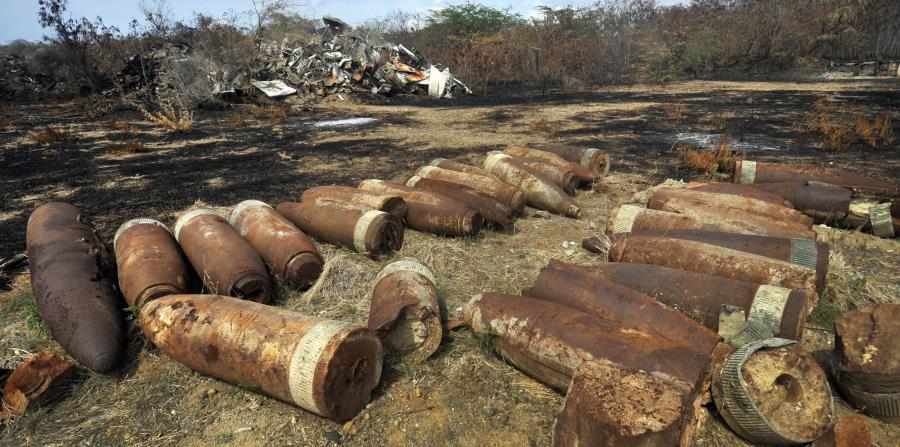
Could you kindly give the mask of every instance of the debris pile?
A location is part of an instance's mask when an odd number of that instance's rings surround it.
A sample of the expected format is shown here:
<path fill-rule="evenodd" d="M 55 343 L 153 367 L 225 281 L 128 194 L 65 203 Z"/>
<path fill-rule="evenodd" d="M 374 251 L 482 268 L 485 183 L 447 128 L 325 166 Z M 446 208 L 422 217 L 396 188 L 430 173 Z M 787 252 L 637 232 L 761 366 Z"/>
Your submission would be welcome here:
<path fill-rule="evenodd" d="M 57 83 L 48 75 L 41 73 L 32 73 L 27 64 L 18 55 L 0 55 L 0 101 L 9 102 L 35 97 L 40 97 L 53 90 Z"/>

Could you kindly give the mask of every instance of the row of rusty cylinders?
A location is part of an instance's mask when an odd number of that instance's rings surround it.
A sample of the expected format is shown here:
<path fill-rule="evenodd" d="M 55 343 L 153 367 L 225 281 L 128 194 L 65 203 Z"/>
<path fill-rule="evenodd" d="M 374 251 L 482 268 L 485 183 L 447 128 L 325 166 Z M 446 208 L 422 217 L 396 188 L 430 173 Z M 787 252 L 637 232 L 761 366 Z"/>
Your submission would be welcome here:
<path fill-rule="evenodd" d="M 125 325 L 117 292 L 134 311 L 143 334 L 162 351 L 195 370 L 230 382 L 255 387 L 264 393 L 335 420 L 348 420 L 367 404 L 380 379 L 383 352 L 407 362 L 423 361 L 437 349 L 443 333 L 434 275 L 415 259 L 392 262 L 380 273 L 372 293 L 368 327 L 303 315 L 267 305 L 275 290 L 269 268 L 279 280 L 301 289 L 310 287 L 323 272 L 323 258 L 309 236 L 376 258 L 401 249 L 405 228 L 447 236 L 476 235 L 485 223 L 502 228 L 512 224 L 527 203 L 576 218 L 580 210 L 563 190 L 573 192 L 576 185 L 601 179 L 609 170 L 609 156 L 595 149 L 554 146 L 542 149 L 508 148 L 518 159 L 503 153 L 489 154 L 483 169 L 440 159 L 423 168 L 404 185 L 380 180 L 364 180 L 357 188 L 338 186 L 313 187 L 302 194 L 301 202 L 285 202 L 274 207 L 251 199 L 236 205 L 228 216 L 206 207 L 182 213 L 171 230 L 157 219 L 135 218 L 121 225 L 113 238 L 115 262 L 81 210 L 67 203 L 55 202 L 39 206 L 29 218 L 26 237 L 34 294 L 42 317 L 55 341 L 81 365 L 96 372 L 111 372 L 122 357 L 125 345 Z M 208 295 L 189 295 L 198 279 Z"/>
<path fill-rule="evenodd" d="M 584 267 L 553 260 L 540 273 L 533 286 L 516 295 L 486 293 L 473 297 L 464 310 L 467 325 L 507 360 L 537 380 L 568 393 L 554 426 L 553 445 L 600 445 L 693 446 L 706 416 L 702 406 L 711 403 L 736 434 L 754 443 L 769 445 L 798 445 L 836 436 L 830 375 L 846 400 L 870 416 L 900 424 L 900 353 L 894 340 L 900 336 L 900 304 L 879 304 L 848 312 L 836 319 L 833 359 L 824 367 L 799 347 L 807 318 L 824 290 L 829 262 L 829 244 L 817 241 L 812 223 L 847 219 L 851 191 L 863 191 L 896 200 L 895 186 L 830 170 L 829 179 L 819 170 L 759 163 L 755 168 L 755 189 L 737 177 L 737 184 L 693 184 L 669 183 L 655 189 L 646 206 L 624 205 L 612 210 L 605 234 L 584 239 L 583 248 L 602 254 L 609 262 Z M 851 445 L 870 445 L 860 437 Z"/>

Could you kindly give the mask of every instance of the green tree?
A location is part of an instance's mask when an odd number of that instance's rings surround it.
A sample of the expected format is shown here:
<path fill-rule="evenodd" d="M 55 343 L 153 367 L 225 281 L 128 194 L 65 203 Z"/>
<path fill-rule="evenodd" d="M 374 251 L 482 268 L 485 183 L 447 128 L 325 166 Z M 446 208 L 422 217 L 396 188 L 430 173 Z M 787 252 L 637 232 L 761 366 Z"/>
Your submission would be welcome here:
<path fill-rule="evenodd" d="M 492 34 L 501 30 L 524 22 L 522 16 L 511 12 L 507 9 L 502 10 L 480 4 L 468 2 L 462 5 L 454 5 L 432 12 L 426 20 L 428 28 L 442 28 L 447 35 L 459 35 Z"/>

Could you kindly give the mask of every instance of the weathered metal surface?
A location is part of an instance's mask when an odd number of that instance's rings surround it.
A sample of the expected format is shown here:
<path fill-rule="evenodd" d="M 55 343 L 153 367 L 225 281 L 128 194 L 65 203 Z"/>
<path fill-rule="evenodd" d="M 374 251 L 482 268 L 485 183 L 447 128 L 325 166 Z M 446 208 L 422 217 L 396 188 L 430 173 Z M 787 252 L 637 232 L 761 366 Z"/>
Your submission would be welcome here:
<path fill-rule="evenodd" d="M 370 400 L 372 391 L 379 382 L 382 366 L 382 346 L 376 335 L 366 328 L 332 320 L 307 316 L 275 307 L 214 295 L 172 295 L 150 302 L 141 309 L 140 326 L 145 336 L 163 352 L 192 369 L 228 382 L 254 388 L 269 396 L 292 403 L 317 414 L 339 421 L 353 418 Z"/>
<path fill-rule="evenodd" d="M 610 255 L 610 261 L 661 265 L 701 273 L 762 284 L 774 285 L 806 292 L 810 299 L 809 308 L 814 308 L 818 300 L 815 285 L 816 276 L 814 269 L 758 255 L 695 241 L 654 236 L 627 234 L 614 235 Z"/>
<path fill-rule="evenodd" d="M 406 223 L 408 227 L 418 231 L 447 236 L 470 236 L 478 234 L 483 226 L 484 220 L 480 213 L 464 204 L 449 197 L 435 192 L 418 190 L 402 185 L 381 180 L 369 179 L 359 183 L 359 189 L 382 194 L 392 194 L 402 197 L 406 202 L 409 209 L 406 219 Z"/>
<path fill-rule="evenodd" d="M 540 150 L 553 153 L 568 161 L 577 163 L 591 170 L 594 174 L 595 181 L 599 181 L 607 175 L 610 169 L 611 161 L 610 157 L 606 151 L 594 148 L 588 148 L 570 145 L 556 144 L 535 146 L 534 148 Z"/>
<path fill-rule="evenodd" d="M 513 156 L 514 159 L 533 172 L 536 172 L 553 181 L 553 183 L 559 187 L 565 192 L 570 195 L 576 194 L 577 186 L 581 183 L 575 175 L 573 171 L 563 169 L 545 162 L 539 159 Z"/>
<path fill-rule="evenodd" d="M 752 312 L 756 299 L 765 291 L 760 284 L 682 270 L 659 265 L 626 263 L 606 263 L 594 266 L 567 266 L 600 275 L 614 282 L 646 294 L 674 309 L 679 311 L 707 327 L 718 331 L 719 315 L 723 306 L 730 306 L 741 309 L 747 315 Z M 799 340 L 802 335 L 808 310 L 808 297 L 804 292 L 785 289 L 787 298 L 780 316 L 779 330 L 774 334 L 783 338 Z M 549 267 L 554 268 L 560 261 L 551 260 Z"/>
<path fill-rule="evenodd" d="M 485 160 L 484 164 L 485 170 L 497 176 L 507 183 L 522 190 L 525 194 L 526 200 L 530 206 L 574 218 L 579 218 L 581 210 L 571 197 L 549 179 L 543 175 L 529 169 L 509 156 L 499 152 L 490 152 Z"/>
<path fill-rule="evenodd" d="M 746 160 L 737 160 L 735 164 L 734 183 L 747 184 L 774 183 L 804 181 L 815 181 L 848 188 L 858 192 L 878 195 L 897 196 L 900 192 L 900 188 L 894 183 L 874 179 L 837 169 L 827 168 L 804 164 L 789 164 L 758 162 Z"/>
<path fill-rule="evenodd" d="M 739 196 L 752 198 L 773 204 L 793 207 L 793 204 L 782 195 L 760 189 L 753 185 L 748 185 L 720 182 L 713 182 L 709 183 L 688 183 L 685 188 L 698 191 Z"/>
<path fill-rule="evenodd" d="M 596 175 L 589 167 L 583 166 L 577 162 L 569 161 L 551 152 L 528 148 L 515 146 L 509 146 L 503 152 L 517 159 L 536 160 L 552 166 L 564 172 L 571 172 L 578 183 L 583 183 L 592 182 Z"/>
<path fill-rule="evenodd" d="M 852 403 L 859 407 L 868 415 L 893 423 L 900 423 L 900 343 L 896 343 L 900 335 L 900 304 L 875 304 L 845 313 L 835 320 L 835 349 L 833 358 L 835 379 L 843 395 Z"/>
<path fill-rule="evenodd" d="M 313 284 L 322 272 L 323 260 L 317 249 L 305 234 L 270 206 L 260 201 L 248 200 L 237 204 L 230 214 L 229 222 L 243 238 L 247 240 L 279 278 L 299 288 L 305 288 Z"/>
<path fill-rule="evenodd" d="M 869 429 L 869 425 L 865 417 L 850 413 L 841 417 L 833 427 L 820 438 L 812 443 L 811 447 L 872 447 L 871 435 Z"/>
<path fill-rule="evenodd" d="M 728 230 L 722 226 L 714 224 L 702 223 L 690 217 L 675 213 L 648 209 L 633 205 L 622 205 L 611 210 L 606 230 L 608 234 L 613 234 L 655 230 L 689 229 Z"/>
<path fill-rule="evenodd" d="M 763 183 L 753 184 L 753 188 L 780 196 L 791 202 L 794 208 L 812 217 L 818 222 L 824 222 L 831 223 L 839 221 L 845 217 L 849 211 L 851 199 L 851 191 L 846 188 L 823 183 L 806 181 L 802 182 L 793 181 L 782 183 Z"/>
<path fill-rule="evenodd" d="M 206 288 L 212 293 L 231 296 L 257 302 L 266 303 L 271 299 L 274 287 L 265 264 L 253 247 L 230 225 L 225 217 L 216 211 L 206 208 L 199 208 L 181 215 L 176 222 L 174 230 L 175 237 Z"/>
<path fill-rule="evenodd" d="M 93 371 L 101 373 L 110 372 L 116 365 L 125 347 L 125 326 L 121 311 L 122 305 L 114 290 L 114 271 L 106 248 L 83 213 L 73 205 L 60 202 L 50 202 L 35 209 L 28 221 L 26 233 L 27 250 L 33 290 L 38 309 L 53 338 L 80 364 Z"/>
<path fill-rule="evenodd" d="M 685 188 L 661 188 L 653 194 L 648 203 L 648 208 L 676 212 L 682 212 L 682 208 L 666 205 L 672 201 L 678 201 L 687 204 L 695 204 L 720 209 L 727 213 L 734 212 L 747 213 L 743 215 L 758 215 L 762 219 L 797 223 L 801 228 L 809 228 L 813 222 L 812 218 L 794 209 L 778 204 L 772 204 L 758 199 L 734 195 L 714 193 Z"/>
<path fill-rule="evenodd" d="M 746 235 L 724 232 L 701 230 L 675 230 L 654 230 L 633 232 L 632 234 L 640 235 L 661 236 L 672 238 L 691 240 L 756 254 L 815 269 L 816 273 L 816 291 L 821 294 L 824 290 L 830 255 L 829 245 L 824 242 L 819 242 L 808 239 L 793 239 L 754 235 Z"/>
<path fill-rule="evenodd" d="M 411 259 L 393 262 L 382 269 L 375 281 L 375 285 L 371 294 L 368 327 L 377 333 L 388 355 L 402 361 L 410 363 L 418 363 L 425 360 L 439 348 L 443 333 L 435 278 L 431 270 L 419 262 Z"/>
<path fill-rule="evenodd" d="M 119 287 L 127 303 L 131 306 L 142 307 L 147 301 L 167 295 L 188 293 L 189 284 L 189 269 L 183 253 L 170 230 L 162 223 L 152 219 L 139 218 L 131 220 L 121 225 L 114 236 L 114 249 L 117 263 Z"/>
<path fill-rule="evenodd" d="M 377 258 L 398 250 L 403 246 L 404 228 L 401 220 L 388 213 L 337 202 L 320 200 L 297 203 L 287 202 L 277 205 L 276 210 L 304 232 L 322 241 L 342 246 L 371 257 Z"/>
<path fill-rule="evenodd" d="M 439 180 L 427 179 L 415 175 L 407 181 L 406 186 L 414 189 L 433 192 L 449 197 L 462 203 L 479 212 L 487 222 L 499 227 L 506 227 L 512 224 L 516 218 L 516 213 L 508 206 L 502 202 L 469 186 Z"/>
<path fill-rule="evenodd" d="M 2 409 L 0 415 L 5 420 L 23 415 L 38 408 L 59 395 L 62 387 L 71 377 L 75 368 L 75 364 L 48 351 L 44 351 L 32 356 L 13 371 L 3 387 L 2 398 Z"/>
<path fill-rule="evenodd" d="M 768 445 L 795 445 L 808 443 L 822 436 L 830 426 L 834 412 L 831 394 L 825 373 L 812 356 L 798 347 L 784 347 L 796 342 L 774 338 L 743 346 L 731 354 L 714 376 L 712 386 L 712 394 L 719 413 L 736 433 L 754 443 Z"/>
<path fill-rule="evenodd" d="M 893 238 L 895 235 L 895 231 L 892 218 L 890 214 L 890 203 L 880 203 L 869 208 L 869 221 L 873 235 L 883 238 Z"/>
<path fill-rule="evenodd" d="M 437 158 L 431 161 L 430 166 L 442 169 L 475 175 L 492 179 L 502 183 L 502 180 L 495 176 L 480 168 L 462 163 L 442 158 Z"/>
<path fill-rule="evenodd" d="M 526 203 L 524 192 L 493 177 L 486 177 L 474 174 L 451 170 L 433 166 L 426 166 L 419 169 L 416 174 L 421 177 L 427 179 L 439 180 L 466 186 L 488 195 L 507 205 L 519 216 L 523 211 Z"/>
<path fill-rule="evenodd" d="M 385 212 L 393 215 L 400 219 L 405 219 L 409 208 L 403 198 L 395 195 L 383 194 L 379 194 L 350 187 L 342 186 L 320 186 L 307 189 L 302 195 L 301 200 L 306 201 L 320 199 L 335 201 L 373 209 Z"/>

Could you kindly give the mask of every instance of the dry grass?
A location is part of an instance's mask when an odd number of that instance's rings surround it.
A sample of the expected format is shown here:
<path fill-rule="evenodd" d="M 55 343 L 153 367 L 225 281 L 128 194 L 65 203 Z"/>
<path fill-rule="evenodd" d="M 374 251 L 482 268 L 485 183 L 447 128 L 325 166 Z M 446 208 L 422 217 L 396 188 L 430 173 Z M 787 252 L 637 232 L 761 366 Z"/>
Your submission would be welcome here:
<path fill-rule="evenodd" d="M 143 142 L 137 141 L 128 141 L 114 146 L 111 152 L 113 154 L 127 155 L 140 153 L 147 152 L 146 146 Z"/>
<path fill-rule="evenodd" d="M 860 144 L 875 148 L 890 146 L 893 142 L 892 114 L 885 113 L 872 117 L 867 117 L 864 113 L 853 110 L 847 110 L 846 106 L 824 99 L 816 102 L 810 112 L 806 113 L 804 117 L 793 125 L 793 129 L 798 132 L 818 136 L 823 149 L 830 151 L 842 151 Z"/>
<path fill-rule="evenodd" d="M 159 98 L 154 106 L 155 110 L 151 111 L 146 108 L 141 104 L 135 104 L 135 107 L 148 121 L 161 127 L 168 133 L 180 133 L 189 131 L 193 128 L 194 122 L 194 116 L 193 112 L 183 101 L 176 97 L 175 99 Z"/>
<path fill-rule="evenodd" d="M 115 120 L 113 124 L 114 128 L 124 137 L 134 137 L 137 133 L 137 129 L 131 125 L 128 121 L 119 119 L 121 120 Z"/>
<path fill-rule="evenodd" d="M 59 126 L 49 125 L 37 132 L 29 134 L 27 138 L 31 143 L 43 145 L 51 145 L 57 143 L 75 141 L 78 139 L 75 133 L 65 128 Z"/>
<path fill-rule="evenodd" d="M 736 160 L 743 158 L 743 154 L 737 153 L 731 147 L 730 142 L 730 138 L 726 133 L 720 140 L 714 148 L 698 149 L 691 145 L 675 144 L 671 147 L 677 154 L 682 164 L 692 170 L 703 173 L 710 176 L 714 176 L 720 173 L 727 173 L 733 171 Z"/>
<path fill-rule="evenodd" d="M 226 121 L 226 125 L 230 128 L 241 128 L 245 127 L 249 124 L 249 120 L 246 114 L 241 113 L 230 116 Z"/>
<path fill-rule="evenodd" d="M 679 126 L 684 125 L 685 119 L 686 103 L 682 102 L 676 103 L 663 103 L 661 106 L 662 109 L 667 118 Z"/>
<path fill-rule="evenodd" d="M 250 111 L 253 116 L 259 119 L 268 121 L 274 124 L 279 124 L 284 122 L 288 114 L 288 110 L 286 108 L 272 105 L 263 107 L 253 106 Z"/>
<path fill-rule="evenodd" d="M 533 121 L 528 124 L 528 129 L 530 132 L 547 134 L 549 136 L 554 136 L 558 134 L 561 130 L 562 126 L 560 122 L 556 121 L 549 121 L 544 118 L 540 118 L 540 119 Z"/>

